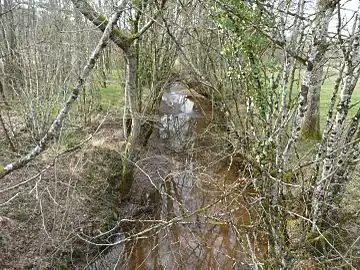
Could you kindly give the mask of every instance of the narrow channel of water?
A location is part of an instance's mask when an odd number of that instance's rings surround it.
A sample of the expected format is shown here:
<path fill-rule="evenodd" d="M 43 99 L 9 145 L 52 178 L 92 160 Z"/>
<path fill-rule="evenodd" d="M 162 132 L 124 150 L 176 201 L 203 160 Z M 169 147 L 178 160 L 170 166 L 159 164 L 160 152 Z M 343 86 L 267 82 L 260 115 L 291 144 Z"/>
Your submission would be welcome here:
<path fill-rule="evenodd" d="M 210 101 L 180 84 L 175 82 L 163 96 L 159 114 L 161 121 L 161 127 L 153 140 L 148 143 L 154 144 L 167 160 L 168 173 L 162 178 L 163 184 L 158 186 L 158 199 L 159 208 L 153 221 L 138 221 L 136 233 L 154 226 L 154 229 L 132 241 L 128 242 L 119 249 L 119 262 L 116 269 L 251 269 L 251 258 L 264 256 L 266 252 L 266 240 L 261 233 L 255 233 L 253 229 L 254 222 L 258 217 L 255 211 L 251 208 L 252 196 L 246 186 L 246 181 L 238 170 L 236 163 L 225 157 L 224 145 L 219 134 L 210 127 L 212 123 L 211 118 L 214 113 L 211 109 Z"/>

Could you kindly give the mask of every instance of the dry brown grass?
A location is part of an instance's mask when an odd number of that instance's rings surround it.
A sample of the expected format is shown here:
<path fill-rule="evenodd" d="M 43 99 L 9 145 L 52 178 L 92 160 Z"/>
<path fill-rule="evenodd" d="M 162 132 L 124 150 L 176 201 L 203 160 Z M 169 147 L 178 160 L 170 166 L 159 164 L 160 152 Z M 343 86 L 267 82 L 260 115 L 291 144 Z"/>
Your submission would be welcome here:
<path fill-rule="evenodd" d="M 117 200 L 116 193 L 112 191 L 112 184 L 116 179 L 121 163 L 120 151 L 122 143 L 122 136 L 116 119 L 108 119 L 90 141 L 82 145 L 80 149 L 64 154 L 54 160 L 57 155 L 68 148 L 67 142 L 60 137 L 44 154 L 26 167 L 4 178 L 0 183 L 0 269 L 19 269 L 34 268 L 38 269 L 53 268 L 74 268 L 74 264 L 84 264 L 90 258 L 93 251 L 89 249 L 88 245 L 76 236 L 80 232 L 90 235 L 96 235 L 99 230 L 105 230 L 112 226 L 117 215 L 114 211 Z M 93 127 L 87 127 L 87 132 L 76 138 L 79 143 L 87 137 L 86 133 L 91 134 L 98 124 Z M 13 159 L 13 155 L 2 152 L 1 162 Z"/>

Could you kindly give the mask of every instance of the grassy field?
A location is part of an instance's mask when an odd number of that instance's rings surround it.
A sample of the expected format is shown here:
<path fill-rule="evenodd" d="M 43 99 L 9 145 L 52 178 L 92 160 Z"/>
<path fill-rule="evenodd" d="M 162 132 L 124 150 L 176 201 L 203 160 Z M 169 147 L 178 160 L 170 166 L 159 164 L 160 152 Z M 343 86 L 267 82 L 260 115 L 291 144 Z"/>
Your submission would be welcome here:
<path fill-rule="evenodd" d="M 320 117 L 321 125 L 323 126 L 326 120 L 331 97 L 334 88 L 336 77 L 336 75 L 325 80 L 324 84 L 323 84 L 321 89 L 320 104 Z M 355 104 L 360 101 L 360 84 L 358 83 L 356 87 L 352 96 L 351 105 Z M 351 108 L 350 112 L 350 116 L 353 116 L 356 112 L 358 108 L 360 105 L 358 105 Z M 337 103 L 336 101 L 335 105 L 335 107 Z M 339 97 L 339 92 L 338 95 Z"/>
<path fill-rule="evenodd" d="M 107 81 L 107 85 L 106 88 L 100 86 L 100 93 L 101 99 L 100 103 L 102 108 L 106 109 L 115 110 L 121 110 L 124 105 L 123 95 L 123 91 L 120 79 L 112 79 Z M 330 102 L 336 79 L 336 75 L 333 75 L 325 80 L 323 84 L 321 89 L 320 104 L 320 115 L 321 129 L 325 123 L 327 117 L 328 109 Z M 351 105 L 357 104 L 360 100 L 360 84 L 358 83 L 354 91 L 352 98 Z M 360 104 L 359 105 L 352 107 L 350 111 L 350 116 L 353 116 L 356 112 Z M 298 90 L 294 89 L 293 93 L 294 97 L 298 94 Z M 119 77 L 114 74 L 113 73 L 113 78 Z M 339 99 L 337 99 L 336 106 Z M 336 107 L 335 110 L 336 113 Z"/>
<path fill-rule="evenodd" d="M 118 109 L 116 110 L 122 109 L 122 108 L 124 104 L 123 95 L 123 91 L 119 81 L 108 81 L 106 88 L 102 87 L 100 87 L 100 103 L 102 107 L 102 108 L 107 109 L 105 108 L 114 109 Z"/>

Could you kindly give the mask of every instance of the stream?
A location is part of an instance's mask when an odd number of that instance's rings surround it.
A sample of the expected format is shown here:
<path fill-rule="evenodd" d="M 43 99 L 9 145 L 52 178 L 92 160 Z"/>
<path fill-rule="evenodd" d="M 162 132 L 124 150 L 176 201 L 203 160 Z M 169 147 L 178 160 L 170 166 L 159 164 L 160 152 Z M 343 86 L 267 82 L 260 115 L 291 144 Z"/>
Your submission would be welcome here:
<path fill-rule="evenodd" d="M 143 205 L 155 204 L 156 211 L 152 211 L 152 219 L 146 216 L 131 223 L 131 234 L 138 233 L 138 237 L 111 248 L 104 257 L 88 267 L 87 269 L 253 269 L 252 260 L 266 255 L 266 238 L 260 233 L 255 233 L 252 228 L 253 220 L 257 220 L 257 214 L 251 207 L 251 202 L 255 197 L 247 187 L 245 179 L 242 179 L 237 162 L 227 157 L 225 144 L 220 131 L 215 128 L 212 107 L 210 101 L 178 82 L 173 82 L 163 96 L 159 111 L 160 127 L 153 135 L 149 142 L 151 146 L 148 155 L 151 165 L 142 167 L 138 178 L 143 180 L 133 187 L 133 194 L 129 196 L 134 199 L 138 196 Z M 160 157 L 167 162 L 160 162 L 156 157 Z M 143 196 L 149 199 L 144 203 Z M 139 191 L 140 186 L 146 191 Z"/>

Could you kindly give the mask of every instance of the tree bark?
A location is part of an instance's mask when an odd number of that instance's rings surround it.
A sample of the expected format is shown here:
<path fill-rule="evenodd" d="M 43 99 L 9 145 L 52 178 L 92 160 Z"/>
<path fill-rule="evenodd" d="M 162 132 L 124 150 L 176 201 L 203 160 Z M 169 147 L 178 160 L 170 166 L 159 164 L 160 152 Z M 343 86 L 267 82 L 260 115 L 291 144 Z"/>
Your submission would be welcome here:
<path fill-rule="evenodd" d="M 141 124 L 140 120 L 139 115 L 140 110 L 138 101 L 137 80 L 137 58 L 134 52 L 135 47 L 131 46 L 124 51 L 126 63 L 125 72 L 125 97 L 127 105 L 125 110 L 129 112 L 131 119 L 130 124 L 128 121 L 127 125 L 131 125 L 130 133 L 128 139 L 128 143 L 130 147 L 126 157 L 132 160 L 135 159 L 137 150 L 140 144 L 140 140 Z"/>
<path fill-rule="evenodd" d="M 344 184 L 346 178 L 343 177 L 344 171 L 348 165 L 349 153 L 348 154 L 349 145 L 358 127 L 360 116 L 359 112 L 353 120 L 345 140 L 340 140 L 343 138 L 345 122 L 348 113 L 352 95 L 360 74 L 359 62 L 359 54 L 360 38 L 359 34 L 360 28 L 360 20 L 358 16 L 360 15 L 360 9 L 358 9 L 355 24 L 357 27 L 353 29 L 353 37 L 348 49 L 343 51 L 345 60 L 345 72 L 344 81 L 340 95 L 340 100 L 337 107 L 337 110 L 333 124 L 326 139 L 325 157 L 323 163 L 321 177 L 316 181 L 312 198 L 312 207 L 310 215 L 312 222 L 312 231 L 315 232 L 318 226 L 322 226 L 330 209 L 329 206 L 336 204 L 336 196 L 339 192 L 338 188 L 340 184 Z M 337 155 L 336 150 L 342 148 L 340 155 Z M 339 175 L 339 169 L 342 169 Z"/>
<path fill-rule="evenodd" d="M 302 138 L 311 139 L 321 139 L 320 126 L 320 93 L 323 74 L 323 68 L 321 63 L 320 65 L 316 65 L 317 70 L 312 73 L 310 81 L 310 85 L 308 93 L 308 108 L 305 115 L 302 127 L 301 136 Z"/>
<path fill-rule="evenodd" d="M 5 136 L 9 144 L 12 151 L 15 152 L 17 151 L 14 143 L 11 138 L 10 133 L 6 126 L 5 122 L 2 116 L 1 109 L 0 111 L 0 123 L 3 130 L 4 130 Z"/>
<path fill-rule="evenodd" d="M 124 135 L 127 139 L 126 158 L 135 161 L 136 154 L 138 146 L 141 145 L 141 122 L 139 117 L 141 109 L 139 106 L 141 105 L 138 86 L 137 85 L 137 74 L 138 70 L 137 63 L 138 62 L 136 50 L 136 40 L 148 30 L 155 20 L 151 19 L 140 30 L 137 24 L 131 34 L 127 34 L 115 24 L 111 33 L 110 38 L 124 53 L 126 63 L 125 72 L 125 101 L 123 121 Z M 104 22 L 107 22 L 106 18 L 98 13 L 84 0 L 72 0 L 73 3 L 78 10 L 90 21 L 102 31 L 104 31 Z M 159 6 L 159 11 L 152 17 L 156 17 L 165 6 L 166 0 L 162 0 Z"/>
<path fill-rule="evenodd" d="M 308 107 L 304 117 L 301 132 L 301 138 L 314 138 L 318 139 L 321 137 L 319 120 L 320 118 L 319 111 L 320 94 L 322 78 L 323 74 L 324 56 L 327 49 L 327 36 L 329 24 L 338 1 L 332 0 L 318 0 L 316 4 L 316 16 L 311 28 L 312 28 L 312 42 L 310 50 L 316 50 L 316 55 L 313 64 L 313 71 L 310 75 L 310 82 L 307 99 L 308 101 Z"/>

